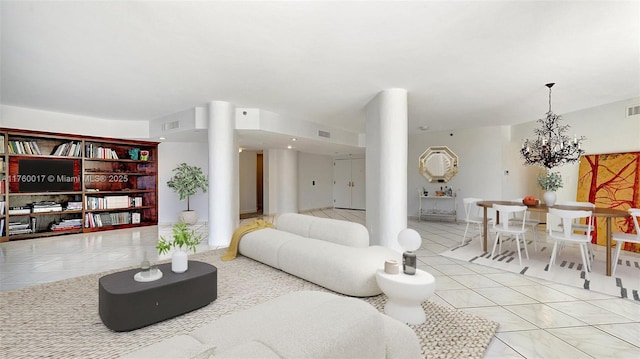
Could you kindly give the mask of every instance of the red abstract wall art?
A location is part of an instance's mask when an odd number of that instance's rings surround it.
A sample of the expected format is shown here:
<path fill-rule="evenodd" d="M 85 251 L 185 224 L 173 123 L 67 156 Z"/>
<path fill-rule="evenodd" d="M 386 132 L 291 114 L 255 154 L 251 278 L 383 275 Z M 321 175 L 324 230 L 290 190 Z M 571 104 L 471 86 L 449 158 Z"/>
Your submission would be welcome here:
<path fill-rule="evenodd" d="M 577 192 L 576 200 L 581 201 L 595 203 L 597 207 L 612 208 L 623 210 L 631 208 L 640 208 L 640 152 L 628 152 L 626 153 L 619 153 L 588 155 L 581 157 L 580 162 Z M 612 232 L 636 233 L 631 217 L 615 218 L 612 222 Z M 606 245 L 606 223 L 604 218 L 599 218 L 595 229 L 594 242 L 600 245 Z M 640 252 L 640 245 L 631 243 L 625 243 L 624 250 Z"/>

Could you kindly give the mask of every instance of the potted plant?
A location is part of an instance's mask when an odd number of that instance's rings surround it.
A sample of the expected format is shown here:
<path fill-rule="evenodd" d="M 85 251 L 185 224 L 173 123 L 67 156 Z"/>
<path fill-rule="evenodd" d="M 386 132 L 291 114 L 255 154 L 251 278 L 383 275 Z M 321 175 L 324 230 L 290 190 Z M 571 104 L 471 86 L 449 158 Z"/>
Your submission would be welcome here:
<path fill-rule="evenodd" d="M 540 174 L 537 177 L 537 182 L 539 187 L 545 191 L 543 195 L 543 199 L 546 205 L 550 207 L 554 205 L 556 200 L 556 195 L 555 191 L 563 186 L 562 182 L 562 178 L 559 172 L 553 172 L 547 171 L 544 175 Z"/>
<path fill-rule="evenodd" d="M 205 176 L 200 168 L 195 166 L 191 166 L 185 163 L 182 163 L 173 169 L 173 175 L 167 183 L 168 187 L 178 193 L 180 200 L 187 199 L 187 211 L 182 211 L 179 217 L 180 222 L 191 224 L 197 223 L 198 217 L 195 211 L 190 210 L 190 204 L 189 200 L 191 196 L 195 194 L 200 190 L 206 193 L 208 186 L 208 180 Z"/>
<path fill-rule="evenodd" d="M 194 229 L 189 229 L 186 223 L 181 222 L 175 224 L 172 229 L 173 235 L 172 234 L 173 240 L 168 240 L 162 236 L 156 245 L 156 247 L 161 255 L 168 252 L 172 249 L 176 249 L 172 256 L 172 271 L 178 273 L 185 272 L 188 268 L 188 258 L 187 251 L 191 250 L 196 254 L 196 246 L 202 241 L 202 234 L 196 233 Z"/>

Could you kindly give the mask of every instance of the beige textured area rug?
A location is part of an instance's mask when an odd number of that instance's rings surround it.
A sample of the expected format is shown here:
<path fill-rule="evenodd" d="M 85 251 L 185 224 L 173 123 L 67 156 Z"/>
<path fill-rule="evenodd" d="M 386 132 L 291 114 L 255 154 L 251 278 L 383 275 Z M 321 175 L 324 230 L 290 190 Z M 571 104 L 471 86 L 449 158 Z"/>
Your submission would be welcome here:
<path fill-rule="evenodd" d="M 239 257 L 233 261 L 223 262 L 219 259 L 223 251 L 212 251 L 189 256 L 191 259 L 210 263 L 218 267 L 218 298 L 208 306 L 175 318 L 134 331 L 121 333 L 114 332 L 104 326 L 98 314 L 98 279 L 106 273 L 96 274 L 0 293 L 0 358 L 113 358 L 175 335 L 187 333 L 198 327 L 230 313 L 244 309 L 292 291 L 308 290 L 329 291 L 321 287 L 245 257 Z M 426 323 L 412 327 L 420 339 L 425 358 L 481 358 L 499 324 L 480 317 L 440 306 L 426 301 L 424 305 L 428 318 Z M 364 299 L 381 310 L 386 300 L 384 295 Z"/>

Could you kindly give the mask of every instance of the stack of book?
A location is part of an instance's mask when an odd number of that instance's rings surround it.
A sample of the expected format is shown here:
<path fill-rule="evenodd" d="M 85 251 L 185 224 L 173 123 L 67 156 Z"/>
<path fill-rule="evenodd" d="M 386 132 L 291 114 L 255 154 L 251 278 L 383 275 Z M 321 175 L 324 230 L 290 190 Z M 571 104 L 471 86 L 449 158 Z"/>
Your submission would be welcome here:
<path fill-rule="evenodd" d="M 130 205 L 130 201 L 129 196 L 123 195 L 121 196 L 106 196 L 104 197 L 105 201 L 105 209 L 109 209 L 128 208 Z"/>
<path fill-rule="evenodd" d="M 31 213 L 31 209 L 27 206 L 11 206 L 13 207 L 9 207 L 8 214 L 10 215 L 27 214 Z"/>
<path fill-rule="evenodd" d="M 82 202 L 68 202 L 66 208 L 66 210 L 82 210 Z"/>
<path fill-rule="evenodd" d="M 81 229 L 82 227 L 82 220 L 83 219 L 80 218 L 76 219 L 63 219 L 61 222 L 52 224 L 51 226 L 51 230 L 54 231 L 61 231 L 68 230 Z"/>
<path fill-rule="evenodd" d="M 9 226 L 8 227 L 9 231 L 9 235 L 15 235 L 32 233 L 32 230 L 30 226 L 30 223 L 14 222 L 9 222 Z"/>
<path fill-rule="evenodd" d="M 31 205 L 32 209 L 32 213 L 38 213 L 57 212 L 61 212 L 62 210 L 62 204 L 51 201 L 44 201 L 42 202 L 33 202 Z"/>

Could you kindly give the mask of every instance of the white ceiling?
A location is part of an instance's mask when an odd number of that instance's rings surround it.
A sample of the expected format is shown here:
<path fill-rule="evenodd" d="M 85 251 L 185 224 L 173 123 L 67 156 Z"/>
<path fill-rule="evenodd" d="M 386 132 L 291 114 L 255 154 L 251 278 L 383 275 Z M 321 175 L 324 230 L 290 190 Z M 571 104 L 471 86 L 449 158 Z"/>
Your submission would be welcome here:
<path fill-rule="evenodd" d="M 107 2 L 1 1 L 1 104 L 110 119 L 150 120 L 217 100 L 229 101 L 239 107 L 258 108 L 279 114 L 287 119 L 309 121 L 354 132 L 364 132 L 364 106 L 382 89 L 397 87 L 409 90 L 409 131 L 416 134 L 420 125 L 435 131 L 469 127 L 514 124 L 538 119 L 548 110 L 546 82 L 556 82 L 553 94 L 553 112 L 564 113 L 640 96 L 640 1 L 410 1 L 297 2 L 135 1 Z"/>

